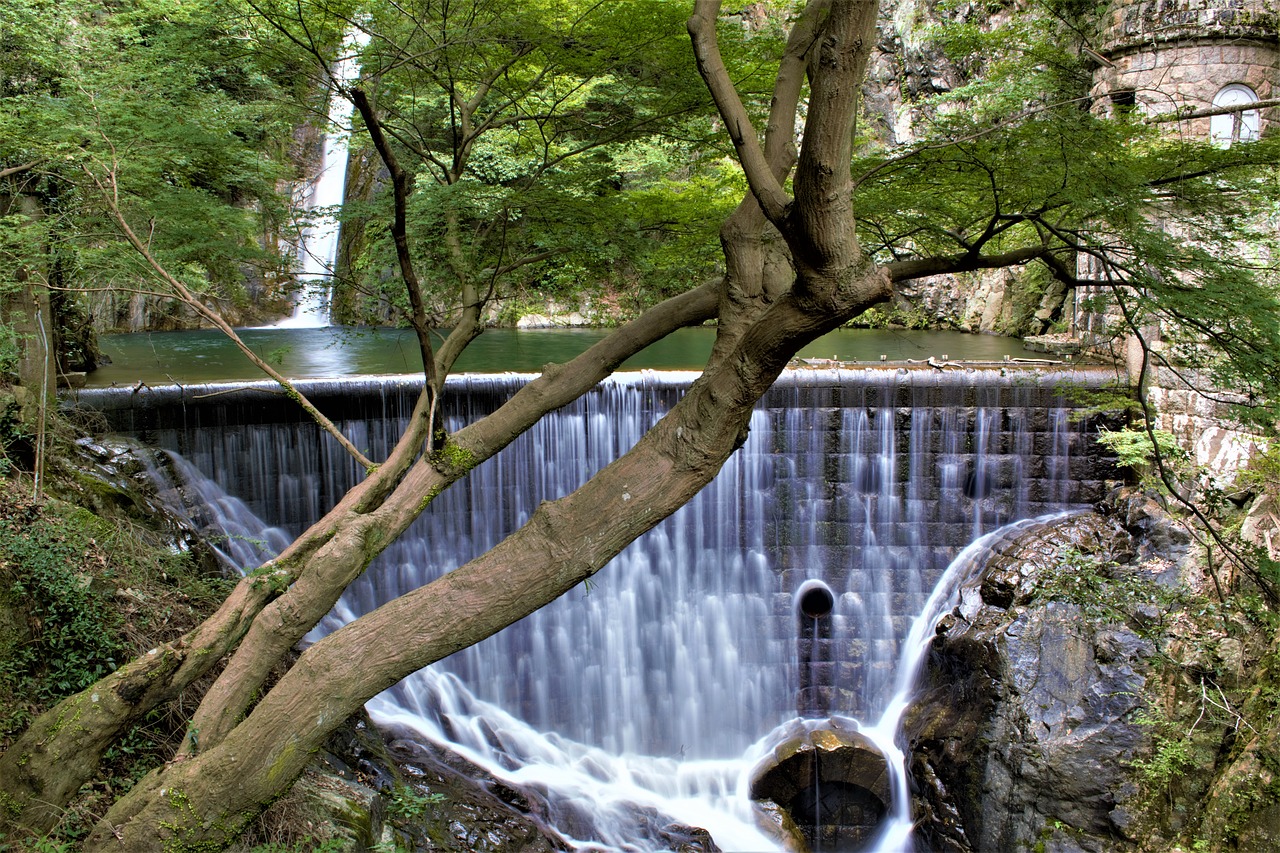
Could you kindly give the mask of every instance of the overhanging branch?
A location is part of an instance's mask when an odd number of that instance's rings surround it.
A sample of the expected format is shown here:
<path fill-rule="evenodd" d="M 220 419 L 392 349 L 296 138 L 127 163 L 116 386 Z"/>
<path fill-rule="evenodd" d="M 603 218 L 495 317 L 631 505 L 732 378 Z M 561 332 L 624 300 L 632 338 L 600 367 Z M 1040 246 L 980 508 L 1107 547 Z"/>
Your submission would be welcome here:
<path fill-rule="evenodd" d="M 994 269 L 1021 265 L 1033 260 L 1052 257 L 1052 250 L 1045 246 L 1029 246 L 994 255 L 975 255 L 967 254 L 897 261 L 883 265 L 893 282 L 899 282 L 937 275 L 972 271 L 982 269 Z"/>
<path fill-rule="evenodd" d="M 1265 99 L 1248 103 L 1213 107 L 1190 111 L 1177 111 L 1150 116 L 1145 119 L 1145 123 L 1150 124 L 1165 123 L 1239 113 L 1270 107 L 1280 106 L 1280 99 Z"/>
<path fill-rule="evenodd" d="M 277 371 L 248 346 L 218 312 L 211 309 L 158 261 L 147 245 L 132 229 L 119 206 L 115 174 L 110 171 L 106 183 L 86 167 L 81 167 L 102 194 L 110 215 L 126 240 L 152 270 L 172 291 L 171 292 L 229 338 L 238 349 L 259 369 L 283 387 L 288 395 L 296 401 L 318 425 L 328 433 L 366 470 L 374 468 L 374 464 L 358 450 L 344 434 L 299 391 L 290 380 Z"/>

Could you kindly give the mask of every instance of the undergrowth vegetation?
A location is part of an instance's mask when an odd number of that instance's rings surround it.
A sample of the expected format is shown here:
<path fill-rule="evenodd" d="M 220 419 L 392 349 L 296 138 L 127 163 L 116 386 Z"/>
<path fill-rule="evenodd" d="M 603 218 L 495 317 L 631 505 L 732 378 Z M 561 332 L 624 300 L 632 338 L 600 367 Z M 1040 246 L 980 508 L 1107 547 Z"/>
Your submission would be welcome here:
<path fill-rule="evenodd" d="M 1173 435 L 1162 430 L 1128 427 L 1105 432 L 1098 439 L 1132 475 L 1139 501 L 1168 519 L 1169 527 L 1161 533 L 1148 520 L 1137 523 L 1158 545 L 1158 554 L 1142 553 L 1124 566 L 1079 553 L 1067 553 L 1054 576 L 1043 580 L 1040 595 L 1074 603 L 1091 622 L 1123 624 L 1152 645 L 1151 667 L 1140 703 L 1128 719 L 1146 731 L 1146 746 L 1128 761 L 1142 792 L 1139 822 L 1156 842 L 1139 843 L 1138 849 L 1190 851 L 1272 849 L 1280 840 L 1280 829 L 1270 816 L 1280 811 L 1280 615 L 1273 601 L 1279 575 L 1274 537 L 1280 526 L 1275 509 L 1280 498 L 1280 450 L 1258 437 L 1248 449 L 1248 467 L 1231 473 L 1198 464 Z M 1186 495 L 1195 501 L 1195 512 L 1187 507 Z M 1128 524 L 1138 517 L 1129 509 Z"/>
<path fill-rule="evenodd" d="M 100 579 L 110 574 L 109 558 L 77 518 L 78 513 L 69 512 L 65 518 L 44 514 L 47 505 L 9 492 L 0 507 L 0 601 L 4 604 L 5 620 L 0 629 L 0 686 L 5 692 L 4 703 L 11 706 L 0 721 L 5 736 L 26 724 L 30 710 L 81 689 L 117 666 L 125 649 L 121 636 L 121 619 Z"/>
<path fill-rule="evenodd" d="M 191 628 L 225 595 L 228 582 L 203 570 L 191 555 L 164 545 L 162 535 L 128 518 L 107 518 L 65 500 L 33 495 L 30 483 L 0 479 L 0 747 L 6 746 L 34 717 L 61 698 L 77 692 L 131 658 Z M 156 709 L 107 752 L 103 776 L 85 786 L 56 829 L 45 839 L 5 839 L 0 850 L 54 851 L 73 848 L 108 801 L 170 755 L 184 733 L 183 716 L 174 709 Z M 66 492 L 78 492 L 76 484 L 58 483 Z"/>

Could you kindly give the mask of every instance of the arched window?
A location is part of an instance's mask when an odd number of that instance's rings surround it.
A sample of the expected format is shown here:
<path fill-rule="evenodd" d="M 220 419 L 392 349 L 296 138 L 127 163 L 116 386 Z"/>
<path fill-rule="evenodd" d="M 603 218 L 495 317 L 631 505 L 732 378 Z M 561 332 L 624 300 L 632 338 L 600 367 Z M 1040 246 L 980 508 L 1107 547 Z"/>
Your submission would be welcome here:
<path fill-rule="evenodd" d="M 1210 137 L 1212 142 L 1223 147 L 1228 147 L 1237 142 L 1254 140 L 1258 138 L 1260 126 L 1260 110 L 1255 109 L 1244 111 L 1238 111 L 1211 116 Z M 1219 91 L 1213 100 L 1213 107 L 1217 108 L 1228 107 L 1252 103 L 1258 100 L 1256 93 L 1248 87 L 1240 84 L 1230 84 Z"/>

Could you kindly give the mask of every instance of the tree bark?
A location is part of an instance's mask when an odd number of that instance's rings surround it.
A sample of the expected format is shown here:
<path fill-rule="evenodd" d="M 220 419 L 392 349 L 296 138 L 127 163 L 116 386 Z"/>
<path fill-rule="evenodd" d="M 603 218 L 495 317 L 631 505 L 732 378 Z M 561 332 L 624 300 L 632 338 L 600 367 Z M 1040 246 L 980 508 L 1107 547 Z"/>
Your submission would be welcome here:
<path fill-rule="evenodd" d="M 5 807 L 0 811 L 0 827 L 17 826 L 40 834 L 55 826 L 67 801 L 96 774 L 103 752 L 149 711 L 179 696 L 189 684 L 209 672 L 238 641 L 270 595 L 269 585 L 243 580 L 216 613 L 184 637 L 150 651 L 40 715 L 0 757 L 0 793 Z"/>
<path fill-rule="evenodd" d="M 326 737 L 365 701 L 416 670 L 483 639 L 541 607 L 596 573 L 628 544 L 676 510 L 708 483 L 745 439 L 752 408 L 777 377 L 795 350 L 889 295 L 887 277 L 874 270 L 861 281 L 838 312 L 812 312 L 804 301 L 784 297 L 749 328 L 731 355 L 710 366 L 677 405 L 629 451 L 569 496 L 541 504 L 528 523 L 487 553 L 426 586 L 386 604 L 313 645 L 245 719 L 213 749 L 152 773 L 116 804 L 91 836 L 87 849 L 163 850 L 166 844 L 220 842 L 229 839 L 302 770 Z"/>

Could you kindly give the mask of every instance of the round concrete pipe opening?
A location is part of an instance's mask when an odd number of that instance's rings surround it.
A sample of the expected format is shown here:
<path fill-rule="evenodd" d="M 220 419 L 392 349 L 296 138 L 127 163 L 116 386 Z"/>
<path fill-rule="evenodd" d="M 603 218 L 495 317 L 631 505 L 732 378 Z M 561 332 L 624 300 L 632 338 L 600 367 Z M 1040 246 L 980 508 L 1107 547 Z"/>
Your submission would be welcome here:
<path fill-rule="evenodd" d="M 805 581 L 797 592 L 796 599 L 801 614 L 811 619 L 824 618 L 830 614 L 834 606 L 834 595 L 824 582 L 815 580 Z"/>
<path fill-rule="evenodd" d="M 769 825 L 781 827 L 794 843 L 791 849 L 862 850 L 875 835 L 893 800 L 887 760 L 880 748 L 866 736 L 835 721 L 813 722 L 789 727 L 771 753 L 753 771 L 749 793 Z"/>
<path fill-rule="evenodd" d="M 980 500 L 991 495 L 995 487 L 995 478 L 991 471 L 980 471 L 974 470 L 967 473 L 964 489 L 965 496 L 971 499 Z"/>

